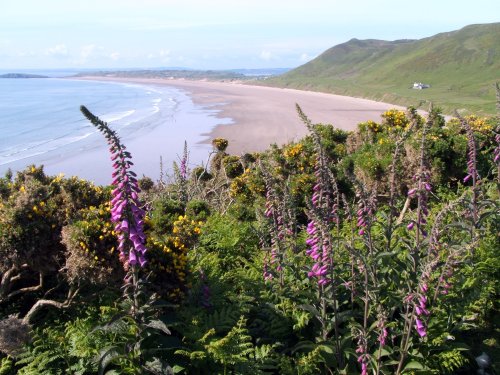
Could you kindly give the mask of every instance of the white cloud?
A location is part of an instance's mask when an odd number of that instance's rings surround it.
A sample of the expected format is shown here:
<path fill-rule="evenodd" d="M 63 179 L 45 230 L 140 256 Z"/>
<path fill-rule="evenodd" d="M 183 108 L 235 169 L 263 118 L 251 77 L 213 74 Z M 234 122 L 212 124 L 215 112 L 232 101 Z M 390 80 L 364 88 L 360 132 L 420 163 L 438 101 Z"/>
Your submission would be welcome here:
<path fill-rule="evenodd" d="M 170 50 L 162 50 L 164 49 L 160 50 L 159 55 L 163 63 L 168 63 L 171 59 L 170 53 L 171 54 Z"/>
<path fill-rule="evenodd" d="M 300 59 L 301 62 L 306 62 L 314 58 L 306 53 L 302 53 L 299 59 Z"/>
<path fill-rule="evenodd" d="M 130 27 L 130 31 L 144 31 L 148 32 L 153 31 L 173 31 L 193 29 L 198 29 L 219 26 L 226 24 L 224 23 L 206 23 L 202 22 L 196 23 L 188 21 L 184 22 L 177 22 L 173 21 L 166 24 L 162 23 L 157 23 L 153 20 L 149 20 L 146 22 L 138 22 L 134 19 L 130 19 L 132 20 L 127 20 L 126 24 L 129 25 L 136 23 L 138 25 Z"/>
<path fill-rule="evenodd" d="M 149 53 L 146 58 L 150 60 L 157 59 L 161 60 L 161 62 L 166 63 L 170 62 L 172 60 L 171 51 L 168 49 L 162 49 L 157 52 L 159 53 Z"/>
<path fill-rule="evenodd" d="M 22 51 L 17 54 L 18 57 L 32 57 L 36 56 L 36 53 L 33 51 Z"/>
<path fill-rule="evenodd" d="M 2 47 L 6 47 L 10 45 L 11 43 L 12 42 L 8 39 L 4 39 L 0 38 L 0 46 Z"/>
<path fill-rule="evenodd" d="M 269 51 L 265 50 L 262 50 L 259 56 L 262 60 L 269 61 L 274 58 L 273 54 Z"/>
<path fill-rule="evenodd" d="M 115 61 L 119 59 L 120 58 L 120 54 L 118 52 L 114 52 L 110 54 L 109 57 L 111 59 Z"/>
<path fill-rule="evenodd" d="M 96 48 L 96 45 L 92 44 L 88 45 L 86 45 L 81 47 L 80 51 L 80 55 L 83 60 L 86 60 L 92 55 Z"/>
<path fill-rule="evenodd" d="M 47 55 L 59 58 L 64 58 L 68 56 L 68 50 L 65 44 L 59 44 L 55 46 L 47 49 L 45 53 Z"/>

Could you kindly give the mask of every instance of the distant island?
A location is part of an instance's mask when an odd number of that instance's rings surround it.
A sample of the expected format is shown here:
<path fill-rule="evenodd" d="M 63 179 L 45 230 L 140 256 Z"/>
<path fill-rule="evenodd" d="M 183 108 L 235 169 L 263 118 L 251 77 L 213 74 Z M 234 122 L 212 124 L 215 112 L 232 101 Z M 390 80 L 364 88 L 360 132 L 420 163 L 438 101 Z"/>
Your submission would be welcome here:
<path fill-rule="evenodd" d="M 0 75 L 0 78 L 20 79 L 42 78 L 49 78 L 48 76 L 38 75 L 33 74 L 15 73 L 6 73 L 8 74 L 4 74 Z"/>

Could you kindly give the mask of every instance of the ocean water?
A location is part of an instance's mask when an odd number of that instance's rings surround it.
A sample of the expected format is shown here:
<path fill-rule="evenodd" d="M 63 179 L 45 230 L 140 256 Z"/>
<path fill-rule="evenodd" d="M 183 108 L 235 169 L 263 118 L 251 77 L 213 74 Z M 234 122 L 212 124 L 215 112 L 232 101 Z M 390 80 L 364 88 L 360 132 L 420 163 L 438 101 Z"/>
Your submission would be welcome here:
<path fill-rule="evenodd" d="M 110 171 L 109 167 L 97 165 L 95 161 L 102 155 L 102 164 L 107 164 L 106 143 L 102 135 L 84 118 L 79 109 L 82 104 L 116 130 L 125 144 L 135 144 L 134 150 L 139 154 L 138 174 L 144 174 L 154 178 L 159 175 L 159 156 L 168 167 L 182 152 L 184 139 L 188 142 L 192 162 L 200 163 L 208 154 L 209 147 L 199 143 L 204 139 L 200 134 L 207 133 L 217 124 L 231 122 L 216 117 L 217 111 L 194 105 L 187 93 L 172 87 L 52 78 L 42 79 L 0 79 L 0 173 L 4 174 L 9 168 L 15 171 L 24 169 L 29 164 L 44 164 L 49 172 L 80 176 L 103 184 L 109 182 L 105 176 Z"/>

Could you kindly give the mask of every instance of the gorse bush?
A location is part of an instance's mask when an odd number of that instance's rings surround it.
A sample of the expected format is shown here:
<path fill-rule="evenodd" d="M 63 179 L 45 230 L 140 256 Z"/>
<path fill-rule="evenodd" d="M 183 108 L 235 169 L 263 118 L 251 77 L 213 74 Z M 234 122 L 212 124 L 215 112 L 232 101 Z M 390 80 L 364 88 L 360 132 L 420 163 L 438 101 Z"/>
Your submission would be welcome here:
<path fill-rule="evenodd" d="M 112 187 L 102 188 L 78 179 L 46 176 L 41 167 L 30 166 L 23 172 L 0 179 L 0 273 L 0 349 L 5 354 L 0 364 L 0 373 L 155 374 L 463 374 L 476 372 L 475 357 L 484 352 L 493 360 L 491 372 L 498 370 L 498 296 L 500 229 L 500 118 L 459 117 L 448 122 L 432 107 L 426 119 L 414 111 L 387 110 L 380 122 L 363 122 L 351 133 L 323 124 L 314 124 L 297 108 L 310 133 L 302 140 L 256 154 L 239 157 L 226 155 L 228 140 L 215 139 L 209 174 L 204 165 L 189 171 L 187 144 L 170 183 L 136 180 L 130 155 L 114 131 L 83 107 L 82 112 L 104 135 L 109 144 L 114 171 Z"/>

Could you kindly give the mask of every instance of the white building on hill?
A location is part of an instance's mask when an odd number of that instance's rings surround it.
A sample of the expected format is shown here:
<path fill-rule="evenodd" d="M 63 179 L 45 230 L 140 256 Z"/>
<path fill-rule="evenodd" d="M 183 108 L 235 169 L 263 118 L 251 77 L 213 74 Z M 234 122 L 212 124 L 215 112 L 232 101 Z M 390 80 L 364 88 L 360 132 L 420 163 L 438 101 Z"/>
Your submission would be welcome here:
<path fill-rule="evenodd" d="M 429 84 L 425 84 L 420 82 L 416 82 L 414 83 L 412 88 L 415 89 L 421 90 L 422 89 L 430 88 L 430 85 Z"/>

